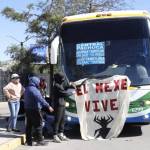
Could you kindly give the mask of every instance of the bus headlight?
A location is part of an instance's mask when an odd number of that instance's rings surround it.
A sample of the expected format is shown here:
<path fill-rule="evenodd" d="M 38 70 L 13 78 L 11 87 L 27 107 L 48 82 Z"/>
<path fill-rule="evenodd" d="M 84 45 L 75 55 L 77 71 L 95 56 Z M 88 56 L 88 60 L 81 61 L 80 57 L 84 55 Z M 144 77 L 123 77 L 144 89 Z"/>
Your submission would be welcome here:
<path fill-rule="evenodd" d="M 69 115 L 67 118 L 68 121 L 71 121 L 71 117 Z"/>
<path fill-rule="evenodd" d="M 68 107 L 69 107 L 69 102 L 66 102 L 65 106 Z"/>
<path fill-rule="evenodd" d="M 149 115 L 147 114 L 145 115 L 144 116 L 145 119 L 149 118 Z"/>
<path fill-rule="evenodd" d="M 146 100 L 145 103 L 146 105 L 150 105 L 150 100 Z"/>

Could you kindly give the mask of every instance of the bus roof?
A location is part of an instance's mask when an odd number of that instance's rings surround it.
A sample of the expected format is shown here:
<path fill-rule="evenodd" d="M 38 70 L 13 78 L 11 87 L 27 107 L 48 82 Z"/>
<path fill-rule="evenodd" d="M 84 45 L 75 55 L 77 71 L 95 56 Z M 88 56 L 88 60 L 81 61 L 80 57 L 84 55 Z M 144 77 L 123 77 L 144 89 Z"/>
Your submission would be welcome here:
<path fill-rule="evenodd" d="M 99 12 L 91 13 L 76 15 L 64 17 L 63 22 L 63 23 L 72 22 L 83 21 L 87 20 L 102 19 L 117 18 L 133 17 L 146 17 L 150 18 L 150 13 L 148 11 L 142 10 L 125 10 L 123 11 L 113 11 Z"/>

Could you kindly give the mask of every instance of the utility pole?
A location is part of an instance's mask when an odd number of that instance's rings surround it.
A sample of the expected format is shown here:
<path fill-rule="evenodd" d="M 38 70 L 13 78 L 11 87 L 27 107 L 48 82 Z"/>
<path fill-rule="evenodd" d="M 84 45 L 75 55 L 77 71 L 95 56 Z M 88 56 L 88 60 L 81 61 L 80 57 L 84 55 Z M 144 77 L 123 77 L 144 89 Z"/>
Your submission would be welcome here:
<path fill-rule="evenodd" d="M 25 42 L 20 42 L 21 49 L 23 49 L 23 43 Z"/>
<path fill-rule="evenodd" d="M 53 80 L 54 68 L 52 63 L 51 65 L 51 51 L 50 53 L 51 47 L 51 41 L 49 37 L 49 39 L 48 42 L 49 40 L 48 45 L 48 55 L 49 59 L 48 57 L 49 63 L 49 95 L 51 99 L 53 95 L 52 91 L 53 89 Z"/>

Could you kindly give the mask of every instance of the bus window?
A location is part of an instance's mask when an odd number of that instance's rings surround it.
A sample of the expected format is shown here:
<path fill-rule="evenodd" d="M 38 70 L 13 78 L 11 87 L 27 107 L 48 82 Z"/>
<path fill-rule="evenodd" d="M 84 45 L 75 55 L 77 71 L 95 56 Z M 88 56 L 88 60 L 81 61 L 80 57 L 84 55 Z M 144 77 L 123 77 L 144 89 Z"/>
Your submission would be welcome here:
<path fill-rule="evenodd" d="M 126 72 L 127 66 L 132 67 L 138 65 L 142 65 L 146 70 L 148 74 L 148 79 L 150 76 L 150 67 L 148 63 L 150 59 L 150 40 L 149 27 L 148 22 L 146 18 L 123 18 L 121 19 L 107 19 L 99 20 L 67 23 L 62 25 L 61 32 L 62 40 L 64 48 L 64 53 L 63 57 L 64 63 L 64 68 L 67 75 L 70 80 L 74 81 L 97 74 L 101 74 L 110 76 L 116 74 L 127 75 L 127 70 Z M 139 81 L 135 80 L 130 83 L 134 85 L 146 84 L 150 84 L 150 81 L 144 83 Z M 134 78 L 132 73 L 130 73 L 131 80 Z M 117 68 L 109 67 L 115 65 L 119 66 Z M 139 66 L 135 69 L 139 70 Z M 136 72 L 139 73 L 139 71 Z"/>

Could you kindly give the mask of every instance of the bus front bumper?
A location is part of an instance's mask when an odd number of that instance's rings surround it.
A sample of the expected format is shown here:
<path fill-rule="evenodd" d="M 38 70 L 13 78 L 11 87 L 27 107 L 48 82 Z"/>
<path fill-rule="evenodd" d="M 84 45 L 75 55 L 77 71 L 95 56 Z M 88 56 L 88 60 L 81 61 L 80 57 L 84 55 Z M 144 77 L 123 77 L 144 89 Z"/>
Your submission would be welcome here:
<path fill-rule="evenodd" d="M 140 116 L 136 117 L 129 117 L 126 119 L 126 123 L 144 123 L 142 124 L 146 123 L 150 123 L 150 113 Z"/>

